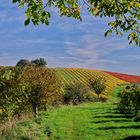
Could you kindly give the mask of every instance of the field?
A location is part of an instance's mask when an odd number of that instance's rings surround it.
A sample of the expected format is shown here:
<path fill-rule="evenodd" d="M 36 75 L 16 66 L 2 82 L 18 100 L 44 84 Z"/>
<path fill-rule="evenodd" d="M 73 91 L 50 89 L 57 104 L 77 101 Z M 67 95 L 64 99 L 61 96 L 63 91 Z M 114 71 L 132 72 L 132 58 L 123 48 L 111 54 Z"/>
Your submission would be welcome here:
<path fill-rule="evenodd" d="M 105 93 L 107 94 L 111 92 L 114 87 L 119 84 L 125 84 L 126 82 L 115 77 L 102 71 L 92 70 L 88 69 L 76 68 L 59 68 L 55 69 L 62 82 L 63 86 L 63 87 L 68 84 L 70 84 L 76 81 L 77 82 L 79 82 L 86 85 L 90 84 L 88 83 L 90 79 L 102 78 L 106 80 L 106 89 Z"/>
<path fill-rule="evenodd" d="M 140 76 L 132 75 L 125 74 L 112 72 L 107 72 L 107 71 L 105 72 L 120 79 L 127 82 L 134 83 L 140 83 Z"/>
<path fill-rule="evenodd" d="M 86 103 L 76 106 L 63 106 L 57 109 L 51 110 L 47 112 L 42 112 L 38 118 L 36 119 L 29 120 L 18 124 L 13 128 L 6 132 L 8 138 L 6 140 L 24 140 L 22 139 L 31 140 L 94 140 L 92 139 L 99 140 L 129 140 L 129 137 L 134 137 L 130 140 L 137 140 L 134 138 L 140 139 L 140 122 L 136 122 L 131 119 L 132 115 L 125 116 L 116 112 L 116 105 L 111 101 L 108 103 L 103 103 L 99 102 L 95 103 Z M 1 138 L 1 140 L 5 140 L 4 138 Z"/>

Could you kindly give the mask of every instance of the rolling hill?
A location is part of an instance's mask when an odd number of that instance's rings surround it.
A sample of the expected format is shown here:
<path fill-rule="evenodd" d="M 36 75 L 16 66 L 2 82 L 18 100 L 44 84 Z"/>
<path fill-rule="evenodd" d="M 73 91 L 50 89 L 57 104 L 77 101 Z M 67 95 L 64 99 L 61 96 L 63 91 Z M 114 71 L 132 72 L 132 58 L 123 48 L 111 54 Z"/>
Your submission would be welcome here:
<path fill-rule="evenodd" d="M 57 68 L 55 69 L 62 82 L 63 86 L 63 87 L 68 84 L 70 84 L 76 82 L 81 82 L 82 84 L 89 85 L 89 79 L 94 78 L 92 79 L 97 78 L 102 78 L 106 80 L 106 89 L 105 93 L 110 93 L 113 88 L 117 85 L 119 84 L 123 84 L 128 83 L 122 80 L 120 80 L 120 79 L 105 72 L 97 70 L 84 69 L 80 68 Z"/>

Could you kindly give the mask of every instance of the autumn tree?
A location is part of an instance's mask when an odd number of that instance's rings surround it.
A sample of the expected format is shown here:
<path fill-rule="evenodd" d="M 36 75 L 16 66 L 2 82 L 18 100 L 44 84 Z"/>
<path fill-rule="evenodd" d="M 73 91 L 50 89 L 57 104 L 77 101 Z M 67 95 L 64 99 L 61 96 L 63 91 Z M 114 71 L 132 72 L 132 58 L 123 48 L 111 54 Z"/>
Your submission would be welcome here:
<path fill-rule="evenodd" d="M 36 117 L 38 114 L 38 110 L 41 109 L 46 109 L 47 105 L 55 105 L 59 103 L 61 98 L 61 92 L 60 94 L 61 87 L 61 83 L 56 74 L 54 70 L 42 67 L 30 66 L 26 66 L 28 67 L 4 67 L 0 69 L 0 110 L 2 110 L 2 114 L 0 116 L 0 120 L 2 120 L 10 118 L 16 115 L 20 115 L 24 112 L 28 112 L 28 111 L 32 110 L 33 115 Z"/>
<path fill-rule="evenodd" d="M 82 21 L 82 12 L 86 10 L 93 16 L 97 16 L 102 18 L 105 17 L 111 17 L 112 21 L 107 24 L 111 27 L 110 28 L 105 34 L 105 36 L 111 35 L 113 31 L 115 31 L 117 35 L 122 35 L 123 32 L 128 32 L 128 37 L 130 45 L 133 41 L 137 46 L 140 46 L 140 21 L 139 23 L 140 17 L 140 1 L 138 0 L 56 0 L 46 0 L 48 1 L 40 0 L 13 0 L 13 3 L 18 3 L 18 7 L 20 8 L 22 7 L 26 7 L 26 12 L 25 10 L 26 16 L 25 25 L 28 25 L 31 21 L 35 25 L 39 25 L 39 23 L 49 25 L 50 17 L 51 19 L 51 14 L 50 9 L 54 7 L 58 9 L 58 13 L 62 16 L 72 17 L 81 21 Z"/>
<path fill-rule="evenodd" d="M 28 94 L 29 90 L 28 85 L 24 79 L 22 77 L 23 73 L 23 69 L 22 69 L 18 67 L 4 67 L 0 69 L 0 108 L 2 111 L 1 116 L 0 114 L 0 119 L 1 121 L 7 119 L 14 116 L 14 115 L 18 115 L 25 111 L 26 110 L 25 108 L 27 104 L 26 95 Z"/>
<path fill-rule="evenodd" d="M 51 104 L 52 105 L 58 104 L 56 103 L 59 102 L 61 98 L 61 92 L 60 94 L 61 88 L 61 82 L 58 78 L 54 70 L 48 68 L 32 66 L 33 67 L 27 67 L 24 73 L 24 78 L 28 84 L 30 88 L 30 94 L 29 92 L 27 96 L 28 98 L 28 102 L 32 107 L 32 111 L 34 116 L 36 117 L 38 114 L 38 112 L 39 108 L 43 107 L 46 111 L 47 105 Z"/>

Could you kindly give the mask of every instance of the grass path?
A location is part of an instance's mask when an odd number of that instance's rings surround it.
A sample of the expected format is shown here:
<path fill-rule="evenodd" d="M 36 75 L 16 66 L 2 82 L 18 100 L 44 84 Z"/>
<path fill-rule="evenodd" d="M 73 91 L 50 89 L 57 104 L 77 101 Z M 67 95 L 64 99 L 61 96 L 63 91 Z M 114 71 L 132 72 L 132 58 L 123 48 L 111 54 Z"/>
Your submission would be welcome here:
<path fill-rule="evenodd" d="M 46 118 L 46 122 L 45 122 L 48 126 L 51 132 L 51 139 L 58 140 L 116 140 L 123 139 L 126 137 L 134 135 L 136 136 L 140 135 L 140 128 L 140 123 L 132 121 L 132 120 L 131 116 L 125 116 L 116 112 L 116 106 L 111 104 L 112 103 L 88 103 L 73 107 L 67 106 L 69 107 L 66 107 L 60 108 L 51 112 L 52 113 L 48 113 L 48 118 Z M 46 114 L 42 114 L 42 118 L 44 118 L 43 116 Z"/>
<path fill-rule="evenodd" d="M 140 122 L 133 122 L 131 116 L 125 116 L 116 112 L 116 105 L 115 105 L 111 103 L 86 103 L 76 106 L 63 106 L 59 108 L 52 110 L 48 112 L 42 112 L 38 118 L 34 120 L 26 122 L 20 123 L 14 129 L 14 134 L 16 133 L 24 135 L 23 130 L 29 131 L 31 132 L 38 131 L 37 134 L 34 134 L 33 140 L 87 140 L 121 140 L 125 138 L 130 136 L 134 136 L 138 138 L 137 139 L 131 138 L 133 139 L 128 139 L 128 138 L 125 140 L 140 140 Z M 20 140 L 24 140 L 22 139 L 17 139 Z M 30 139 L 25 139 L 28 140 L 32 140 Z M 7 140 L 11 140 L 13 139 L 9 139 Z"/>

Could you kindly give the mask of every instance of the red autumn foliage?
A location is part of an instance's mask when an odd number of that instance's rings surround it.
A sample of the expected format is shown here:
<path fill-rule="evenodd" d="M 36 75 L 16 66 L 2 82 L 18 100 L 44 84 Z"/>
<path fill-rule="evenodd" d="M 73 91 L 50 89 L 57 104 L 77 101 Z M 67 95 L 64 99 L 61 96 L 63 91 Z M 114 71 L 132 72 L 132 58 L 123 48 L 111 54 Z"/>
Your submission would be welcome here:
<path fill-rule="evenodd" d="M 109 72 L 105 71 L 106 73 L 111 74 L 111 75 L 116 77 L 127 82 L 134 83 L 140 83 L 140 76 L 132 75 L 119 73 L 113 72 Z"/>

